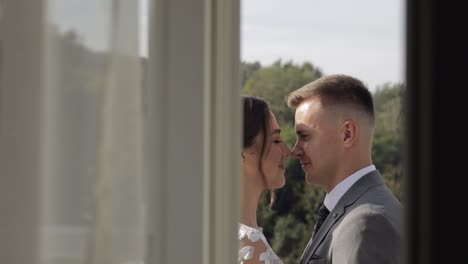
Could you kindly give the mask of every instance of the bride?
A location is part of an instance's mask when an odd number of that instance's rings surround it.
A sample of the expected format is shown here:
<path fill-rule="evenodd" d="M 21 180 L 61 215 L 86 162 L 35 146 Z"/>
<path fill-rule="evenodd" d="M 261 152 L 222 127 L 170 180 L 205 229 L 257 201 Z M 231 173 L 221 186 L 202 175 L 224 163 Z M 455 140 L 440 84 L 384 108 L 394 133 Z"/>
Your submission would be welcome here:
<path fill-rule="evenodd" d="M 268 105 L 264 99 L 258 97 L 248 96 L 243 96 L 243 110 L 244 116 L 243 123 L 243 143 L 241 165 L 242 178 L 241 205 L 241 213 L 239 227 L 239 237 L 240 243 L 239 247 L 238 262 L 244 264 L 256 263 L 275 264 L 284 264 L 273 251 L 262 231 L 262 228 L 258 226 L 256 213 L 260 196 L 264 191 L 277 189 L 283 187 L 285 183 L 285 179 L 284 175 L 285 169 L 285 159 L 291 154 L 290 150 L 281 137 L 281 131 L 274 115 L 270 110 Z"/>

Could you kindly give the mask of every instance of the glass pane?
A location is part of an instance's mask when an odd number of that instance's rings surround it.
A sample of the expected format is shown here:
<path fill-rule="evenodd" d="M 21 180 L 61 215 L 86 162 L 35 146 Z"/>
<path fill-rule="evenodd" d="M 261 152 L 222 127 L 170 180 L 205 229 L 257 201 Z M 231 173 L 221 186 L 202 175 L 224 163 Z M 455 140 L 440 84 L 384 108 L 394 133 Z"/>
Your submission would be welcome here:
<path fill-rule="evenodd" d="M 250 1 L 241 1 L 241 57 L 242 93 L 259 96 L 267 99 L 280 127 L 283 138 L 292 149 L 296 141 L 294 126 L 294 111 L 287 106 L 285 99 L 290 92 L 324 75 L 335 74 L 347 74 L 362 80 L 372 92 L 374 97 L 376 124 L 373 149 L 373 162 L 396 197 L 401 200 L 402 158 L 401 152 L 402 140 L 402 94 L 404 90 L 405 56 L 404 46 L 405 20 L 404 1 L 340 0 L 314 1 L 305 0 L 277 1 L 260 0 Z M 276 200 L 269 209 L 269 195 L 259 201 L 257 213 L 257 222 L 276 254 L 286 263 L 299 263 L 302 254 L 310 238 L 315 220 L 314 214 L 325 194 L 319 186 L 306 185 L 300 162 L 296 159 L 290 158 L 287 163 L 285 176 L 286 182 L 285 186 L 276 190 Z"/>

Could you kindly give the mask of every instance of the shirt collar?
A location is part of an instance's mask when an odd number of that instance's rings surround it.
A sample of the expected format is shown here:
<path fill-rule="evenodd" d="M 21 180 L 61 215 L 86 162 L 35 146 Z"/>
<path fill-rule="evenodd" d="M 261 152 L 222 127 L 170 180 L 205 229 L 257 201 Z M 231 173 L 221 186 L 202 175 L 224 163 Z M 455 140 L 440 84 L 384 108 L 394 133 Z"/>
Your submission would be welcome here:
<path fill-rule="evenodd" d="M 350 189 L 352 185 L 362 177 L 372 171 L 376 170 L 376 168 L 373 164 L 363 168 L 357 171 L 346 178 L 333 188 L 330 192 L 326 194 L 324 201 L 325 206 L 326 206 L 329 211 L 332 211 L 338 202 L 345 193 Z"/>

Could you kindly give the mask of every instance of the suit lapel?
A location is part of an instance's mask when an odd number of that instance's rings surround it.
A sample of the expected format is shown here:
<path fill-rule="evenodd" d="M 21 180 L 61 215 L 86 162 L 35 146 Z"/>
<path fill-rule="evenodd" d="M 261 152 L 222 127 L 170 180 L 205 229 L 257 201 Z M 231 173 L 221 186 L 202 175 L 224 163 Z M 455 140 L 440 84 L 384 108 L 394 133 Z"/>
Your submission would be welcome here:
<path fill-rule="evenodd" d="M 333 225 L 339 220 L 344 213 L 344 208 L 342 205 L 341 207 L 335 206 L 334 210 L 332 210 L 326 219 L 323 223 L 321 227 L 313 239 L 311 238 L 305 250 L 301 259 L 305 261 L 305 260 L 309 260 L 313 254 L 316 250 L 316 249 L 322 242 L 330 230 Z"/>
<path fill-rule="evenodd" d="M 311 238 L 308 243 L 305 249 L 301 258 L 301 263 L 304 263 L 312 257 L 315 252 L 317 248 L 322 242 L 325 238 L 330 230 L 333 226 L 345 213 L 345 208 L 350 205 L 354 203 L 359 197 L 369 189 L 375 186 L 383 184 L 383 181 L 381 177 L 379 172 L 377 170 L 369 173 L 364 176 L 355 183 L 343 196 L 339 201 L 335 207 L 330 213 L 313 239 Z"/>

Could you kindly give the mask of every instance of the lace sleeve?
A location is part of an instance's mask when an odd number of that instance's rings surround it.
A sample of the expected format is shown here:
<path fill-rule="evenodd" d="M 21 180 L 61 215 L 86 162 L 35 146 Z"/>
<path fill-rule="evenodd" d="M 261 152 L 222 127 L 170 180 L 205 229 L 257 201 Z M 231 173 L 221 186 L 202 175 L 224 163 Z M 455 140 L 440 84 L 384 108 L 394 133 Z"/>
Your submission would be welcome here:
<path fill-rule="evenodd" d="M 261 231 L 257 229 L 241 224 L 239 226 L 239 242 L 240 240 L 238 259 L 238 263 L 243 264 L 255 264 L 259 263 L 264 264 L 283 264 L 283 262 L 278 258 L 269 245 L 265 237 Z"/>
<path fill-rule="evenodd" d="M 264 263 L 262 260 L 260 263 L 260 255 L 266 251 L 267 247 L 263 241 L 260 237 L 259 230 L 258 232 L 244 233 L 245 235 L 239 237 L 240 240 L 239 245 L 238 263 L 245 264 Z"/>

